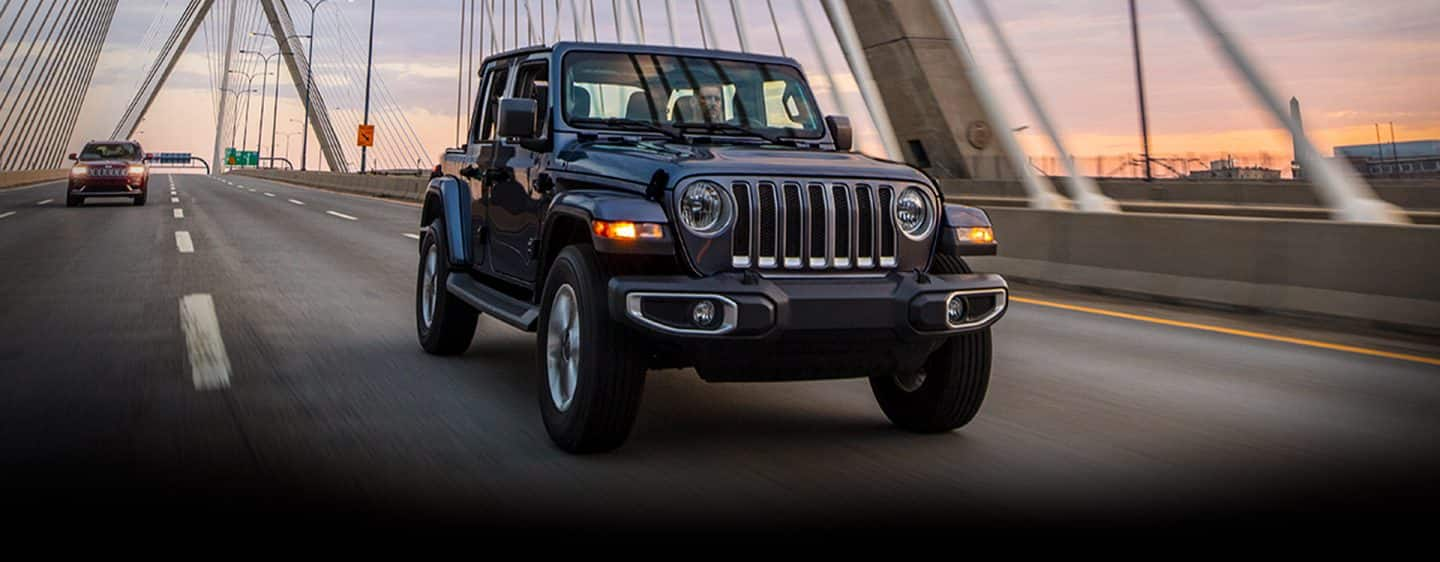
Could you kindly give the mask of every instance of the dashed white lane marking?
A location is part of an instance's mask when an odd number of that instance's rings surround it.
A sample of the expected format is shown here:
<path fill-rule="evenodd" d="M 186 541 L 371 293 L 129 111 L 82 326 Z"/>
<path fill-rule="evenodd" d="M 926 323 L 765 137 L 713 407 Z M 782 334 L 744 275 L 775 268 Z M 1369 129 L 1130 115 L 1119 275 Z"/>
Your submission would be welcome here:
<path fill-rule="evenodd" d="M 46 199 L 36 203 L 36 206 L 43 206 L 53 202 L 53 199 Z"/>
<path fill-rule="evenodd" d="M 289 202 L 296 205 L 303 206 L 305 205 L 305 203 L 301 201 L 293 199 L 288 199 Z"/>
<path fill-rule="evenodd" d="M 257 190 L 253 188 L 247 188 L 249 192 L 253 193 L 257 192 Z"/>
<path fill-rule="evenodd" d="M 177 231 L 175 234 L 176 243 L 178 251 L 183 254 L 187 254 L 194 253 L 195 249 L 190 233 L 187 231 Z"/>
<path fill-rule="evenodd" d="M 177 208 L 173 210 L 173 214 L 174 218 L 179 219 L 184 219 L 184 212 L 182 208 Z"/>
<path fill-rule="evenodd" d="M 354 221 L 358 221 L 358 218 L 348 215 L 334 211 L 327 210 L 326 213 L 333 216 L 347 220 Z"/>
<path fill-rule="evenodd" d="M 270 198 L 277 197 L 272 193 L 267 192 L 263 194 L 267 197 L 272 197 Z"/>
<path fill-rule="evenodd" d="M 418 234 L 410 233 L 403 233 L 402 235 L 406 237 L 411 239 L 418 240 L 421 238 Z"/>
<path fill-rule="evenodd" d="M 225 348 L 212 296 L 208 294 L 193 294 L 182 297 L 179 304 L 182 328 L 185 335 L 188 355 L 192 373 L 192 380 L 196 390 L 205 391 L 226 389 L 230 384 L 231 367 Z"/>
<path fill-rule="evenodd" d="M 171 202 L 172 204 L 176 204 L 180 203 L 180 201 L 178 197 L 171 197 Z"/>
<path fill-rule="evenodd" d="M 4 213 L 0 213 L 0 219 L 2 219 L 7 218 L 16 214 L 16 212 L 14 211 Z"/>

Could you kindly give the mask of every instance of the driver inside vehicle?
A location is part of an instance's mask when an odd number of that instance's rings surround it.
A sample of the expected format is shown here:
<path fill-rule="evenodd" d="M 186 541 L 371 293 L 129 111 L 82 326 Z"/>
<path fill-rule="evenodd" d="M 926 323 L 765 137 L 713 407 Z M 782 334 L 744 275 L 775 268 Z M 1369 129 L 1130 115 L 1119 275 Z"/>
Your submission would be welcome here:
<path fill-rule="evenodd" d="M 675 104 L 674 121 L 678 123 L 692 124 L 719 123 L 727 122 L 721 88 L 717 86 L 702 86 L 699 90 L 699 95 L 685 95 L 677 99 Z"/>

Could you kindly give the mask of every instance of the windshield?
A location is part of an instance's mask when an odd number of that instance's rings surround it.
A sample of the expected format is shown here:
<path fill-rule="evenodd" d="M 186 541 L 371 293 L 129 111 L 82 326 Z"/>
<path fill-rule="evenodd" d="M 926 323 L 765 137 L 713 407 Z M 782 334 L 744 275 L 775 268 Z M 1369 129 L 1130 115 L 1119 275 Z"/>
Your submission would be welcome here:
<path fill-rule="evenodd" d="M 135 145 L 123 143 L 109 143 L 105 144 L 92 144 L 85 146 L 78 158 L 82 161 L 115 160 L 139 160 L 138 152 Z"/>
<path fill-rule="evenodd" d="M 683 132 L 705 132 L 716 135 L 737 135 L 749 131 L 770 139 L 787 138 L 818 139 L 825 135 L 821 118 L 806 82 L 798 70 L 789 66 L 698 57 L 627 53 L 578 52 L 565 57 L 563 94 L 566 122 L 592 128 L 624 128 L 625 123 L 677 128 Z"/>

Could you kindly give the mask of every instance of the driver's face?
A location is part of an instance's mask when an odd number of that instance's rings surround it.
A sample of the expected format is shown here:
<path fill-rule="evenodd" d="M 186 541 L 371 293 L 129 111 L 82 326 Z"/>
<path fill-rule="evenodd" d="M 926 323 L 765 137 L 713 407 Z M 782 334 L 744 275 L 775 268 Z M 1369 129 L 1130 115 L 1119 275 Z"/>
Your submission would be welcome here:
<path fill-rule="evenodd" d="M 710 119 L 716 121 L 724 120 L 723 105 L 721 96 L 717 93 L 706 92 L 701 94 L 701 102 L 705 107 Z"/>

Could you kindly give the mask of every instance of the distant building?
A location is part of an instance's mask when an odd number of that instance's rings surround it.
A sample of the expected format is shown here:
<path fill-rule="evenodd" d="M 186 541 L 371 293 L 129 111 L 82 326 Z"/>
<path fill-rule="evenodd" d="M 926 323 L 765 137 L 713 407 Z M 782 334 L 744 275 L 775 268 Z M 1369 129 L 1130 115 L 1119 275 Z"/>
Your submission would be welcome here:
<path fill-rule="evenodd" d="M 1440 177 L 1440 140 L 1421 140 L 1402 142 L 1341 146 L 1334 148 L 1334 157 L 1347 163 L 1364 177 Z"/>
<path fill-rule="evenodd" d="M 1260 180 L 1277 180 L 1282 178 L 1282 171 L 1256 166 L 1246 167 L 1238 166 L 1233 158 L 1211 161 L 1209 170 L 1190 172 L 1188 177 L 1192 179 Z"/>

